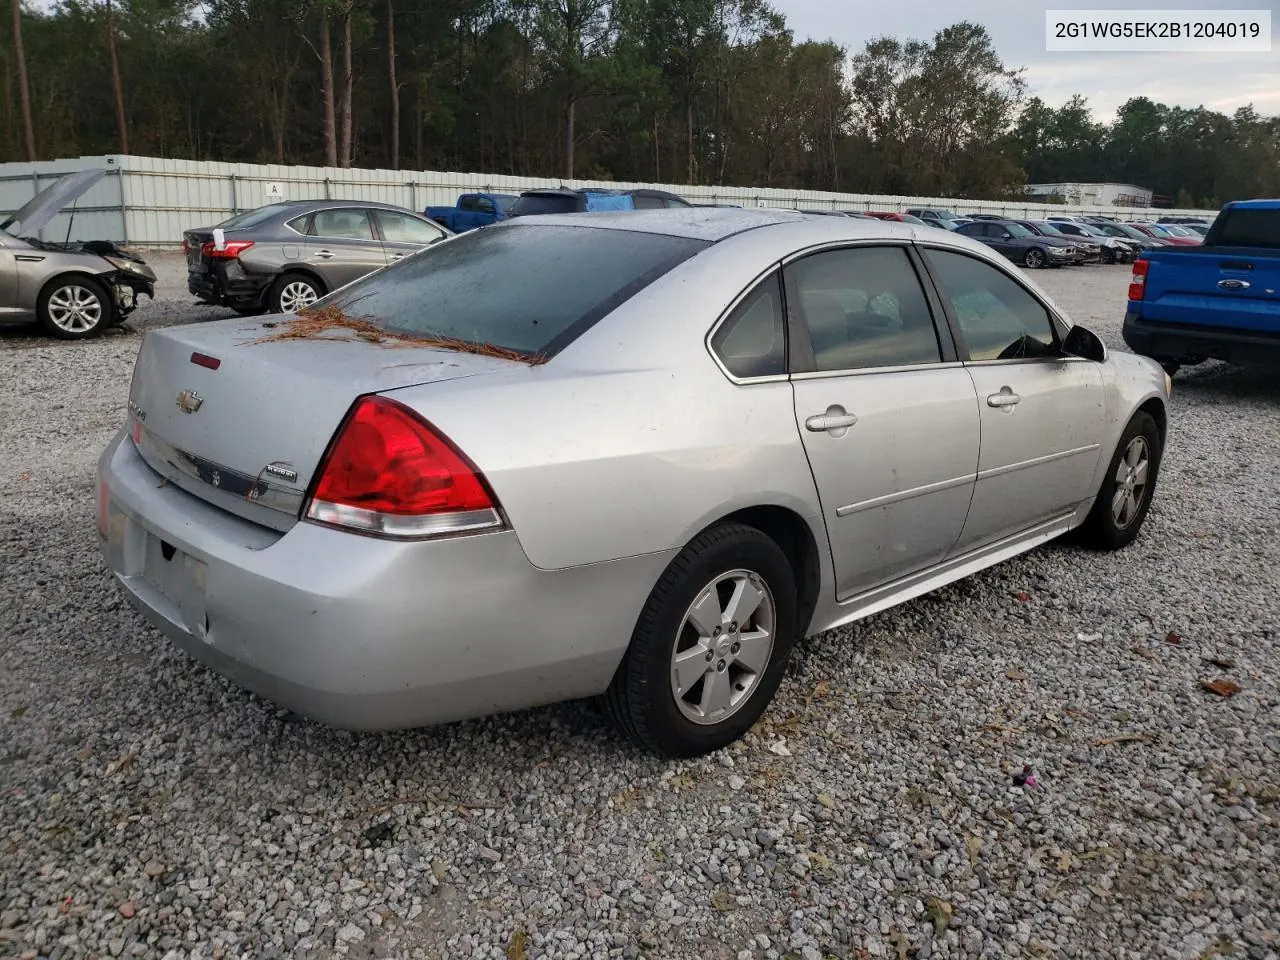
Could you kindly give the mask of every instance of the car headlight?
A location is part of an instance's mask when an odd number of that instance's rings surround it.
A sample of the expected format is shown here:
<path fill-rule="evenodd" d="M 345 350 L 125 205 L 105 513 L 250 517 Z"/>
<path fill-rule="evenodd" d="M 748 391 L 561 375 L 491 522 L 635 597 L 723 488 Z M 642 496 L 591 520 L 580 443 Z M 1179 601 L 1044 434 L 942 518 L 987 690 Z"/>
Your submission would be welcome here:
<path fill-rule="evenodd" d="M 103 259 L 119 270 L 140 275 L 144 274 L 144 266 L 131 260 L 109 256 L 104 256 Z"/>
<path fill-rule="evenodd" d="M 1066 255 L 1072 253 L 1072 248 L 1070 247 L 1054 246 L 1049 248 L 1051 253 L 1059 255 Z"/>

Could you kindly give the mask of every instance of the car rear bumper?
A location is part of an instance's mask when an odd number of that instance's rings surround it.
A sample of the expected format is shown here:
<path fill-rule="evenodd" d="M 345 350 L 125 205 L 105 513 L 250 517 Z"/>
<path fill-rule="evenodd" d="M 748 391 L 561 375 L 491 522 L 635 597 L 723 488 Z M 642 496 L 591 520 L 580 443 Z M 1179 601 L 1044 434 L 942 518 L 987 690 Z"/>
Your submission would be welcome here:
<path fill-rule="evenodd" d="M 1215 359 L 1242 365 L 1280 365 L 1280 332 L 1273 334 L 1211 326 L 1158 323 L 1146 321 L 1131 310 L 1126 312 L 1122 332 L 1125 343 L 1136 353 L 1162 361 L 1197 363 L 1207 359 Z"/>
<path fill-rule="evenodd" d="M 512 531 L 434 541 L 398 542 L 351 534 L 303 521 L 282 535 L 235 517 L 161 480 L 139 456 L 125 431 L 108 446 L 99 463 L 99 522 L 103 555 L 128 597 L 152 624 L 189 654 L 244 687 L 310 718 L 346 729 L 372 730 L 424 726 L 596 694 L 606 689 L 626 647 L 641 607 L 672 554 L 657 554 L 548 572 L 531 565 Z"/>
<path fill-rule="evenodd" d="M 206 270 L 203 265 L 198 272 L 188 272 L 188 291 L 197 297 L 211 303 L 243 308 L 264 307 L 266 296 L 275 276 L 249 273 L 236 260 L 227 264 L 215 263 Z"/>

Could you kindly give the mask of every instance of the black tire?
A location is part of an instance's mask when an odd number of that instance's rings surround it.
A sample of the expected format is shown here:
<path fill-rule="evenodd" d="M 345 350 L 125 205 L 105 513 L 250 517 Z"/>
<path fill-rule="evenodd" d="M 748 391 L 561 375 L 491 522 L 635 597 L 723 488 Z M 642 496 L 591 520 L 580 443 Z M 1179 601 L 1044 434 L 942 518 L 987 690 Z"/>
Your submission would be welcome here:
<path fill-rule="evenodd" d="M 1136 538 L 1149 510 L 1155 490 L 1163 451 L 1160 431 L 1153 416 L 1140 410 L 1129 422 L 1108 465 L 1101 487 L 1090 513 L 1080 529 L 1081 540 L 1088 546 L 1103 550 L 1115 550 L 1125 547 Z M 1121 470 L 1121 464 L 1130 448 L 1140 438 L 1146 446 L 1147 470 L 1136 508 L 1128 515 L 1117 518 L 1114 503 L 1121 486 L 1118 476 Z"/>
<path fill-rule="evenodd" d="M 96 337 L 115 322 L 115 307 L 108 292 L 97 280 L 81 275 L 72 275 L 55 279 L 42 290 L 37 300 L 37 317 L 41 325 L 50 335 L 60 339 L 79 340 Z M 91 301 L 97 306 L 88 306 Z"/>
<path fill-rule="evenodd" d="M 271 313 L 278 314 L 293 312 L 286 309 L 283 301 L 293 285 L 304 285 L 314 291 L 316 299 L 325 295 L 326 291 L 320 282 L 310 275 L 298 272 L 290 272 L 281 275 L 270 287 L 266 300 L 266 310 Z"/>
<path fill-rule="evenodd" d="M 626 654 L 604 696 L 605 708 L 621 731 L 633 742 L 651 752 L 673 758 L 699 756 L 719 749 L 740 738 L 764 712 L 780 683 L 797 631 L 797 592 L 794 572 L 779 544 L 754 527 L 731 522 L 715 525 L 697 536 L 669 565 L 654 587 L 640 615 Z M 772 600 L 774 618 L 773 645 L 764 669 L 754 676 L 754 686 L 740 704 L 720 722 L 698 723 L 688 718 L 678 704 L 672 681 L 672 659 L 685 632 L 686 615 L 697 598 L 721 576 L 742 570 L 759 576 Z M 721 666 L 725 683 L 734 683 L 733 674 Z"/>
<path fill-rule="evenodd" d="M 1047 258 L 1043 251 L 1038 248 L 1034 247 L 1028 249 L 1024 256 L 1024 264 L 1027 268 L 1032 269 L 1042 268 L 1045 264 Z"/>

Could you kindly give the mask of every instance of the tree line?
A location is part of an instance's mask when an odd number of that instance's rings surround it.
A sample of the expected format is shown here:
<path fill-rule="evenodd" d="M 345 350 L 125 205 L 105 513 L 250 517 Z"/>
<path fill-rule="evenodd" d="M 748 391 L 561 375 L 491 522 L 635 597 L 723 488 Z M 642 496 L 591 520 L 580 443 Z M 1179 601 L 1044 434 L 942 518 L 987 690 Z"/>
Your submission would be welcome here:
<path fill-rule="evenodd" d="M 1015 197 L 1024 183 L 1104 180 L 1136 183 L 1187 206 L 1215 206 L 1228 199 L 1280 194 L 1280 120 L 1244 107 L 1231 115 L 1131 99 L 1108 125 L 1096 121 L 1083 97 L 1054 108 L 1030 96 L 1023 72 L 1005 65 L 982 25 L 960 21 L 927 40 L 875 39 L 852 55 L 832 42 L 798 40 L 766 0 L 63 0 L 46 11 L 12 0 L 11 28 L 0 48 L 0 161 L 120 153 L 217 160 L 447 170 L 572 178 L 796 188 L 983 199 Z"/>

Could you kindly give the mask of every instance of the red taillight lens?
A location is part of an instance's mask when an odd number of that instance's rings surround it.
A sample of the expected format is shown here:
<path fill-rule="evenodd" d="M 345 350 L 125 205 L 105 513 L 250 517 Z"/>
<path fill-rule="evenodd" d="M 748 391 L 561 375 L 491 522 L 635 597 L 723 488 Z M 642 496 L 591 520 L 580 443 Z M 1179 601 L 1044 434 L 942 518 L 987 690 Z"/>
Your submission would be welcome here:
<path fill-rule="evenodd" d="M 1131 280 L 1128 290 L 1128 300 L 1143 300 L 1145 295 L 1145 284 L 1150 262 L 1143 257 L 1133 262 Z"/>
<path fill-rule="evenodd" d="M 254 245 L 254 241 L 226 241 L 222 249 L 218 250 L 212 240 L 203 244 L 201 248 L 202 255 L 214 259 L 236 259 L 245 251 Z"/>
<path fill-rule="evenodd" d="M 320 468 L 319 477 L 305 512 L 308 519 L 389 537 L 417 538 L 497 528 L 503 523 L 495 501 L 478 469 L 441 434 L 403 404 L 381 397 L 363 397 L 347 417 Z"/>

